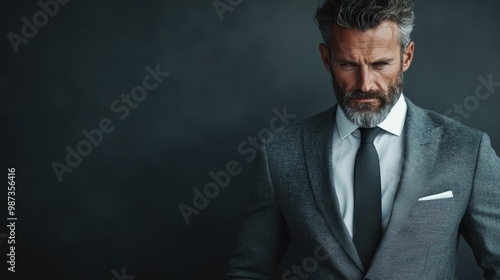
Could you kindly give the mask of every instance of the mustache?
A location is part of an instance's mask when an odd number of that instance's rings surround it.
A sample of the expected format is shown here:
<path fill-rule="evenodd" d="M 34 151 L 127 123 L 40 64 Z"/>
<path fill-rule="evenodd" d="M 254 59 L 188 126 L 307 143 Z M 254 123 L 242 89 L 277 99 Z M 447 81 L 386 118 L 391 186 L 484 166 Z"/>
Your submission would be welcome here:
<path fill-rule="evenodd" d="M 366 92 L 358 90 L 356 91 L 348 92 L 344 95 L 344 99 L 348 100 L 353 99 L 375 99 L 386 100 L 388 96 L 381 91 L 370 91 Z"/>

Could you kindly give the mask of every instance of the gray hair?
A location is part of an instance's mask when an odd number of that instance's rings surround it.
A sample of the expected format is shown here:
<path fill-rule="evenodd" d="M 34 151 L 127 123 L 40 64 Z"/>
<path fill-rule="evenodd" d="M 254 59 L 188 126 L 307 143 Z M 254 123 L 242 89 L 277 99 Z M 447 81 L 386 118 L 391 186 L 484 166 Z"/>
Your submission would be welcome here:
<path fill-rule="evenodd" d="M 330 47 L 330 34 L 334 23 L 344 27 L 356 28 L 362 31 L 379 26 L 384 21 L 389 20 L 395 22 L 398 26 L 399 39 L 403 51 L 410 41 L 410 35 L 413 29 L 415 18 L 412 0 L 324 0 L 322 6 L 319 5 L 315 15 L 315 19 L 321 32 L 326 45 Z"/>

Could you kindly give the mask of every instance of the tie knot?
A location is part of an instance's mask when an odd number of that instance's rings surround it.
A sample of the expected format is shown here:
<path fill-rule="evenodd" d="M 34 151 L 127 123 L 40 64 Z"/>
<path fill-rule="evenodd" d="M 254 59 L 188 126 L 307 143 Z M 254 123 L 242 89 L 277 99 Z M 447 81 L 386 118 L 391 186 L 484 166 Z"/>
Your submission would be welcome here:
<path fill-rule="evenodd" d="M 359 128 L 361 136 L 361 143 L 373 143 L 377 135 L 380 133 L 381 129 L 382 128 L 376 127 L 372 128 Z"/>

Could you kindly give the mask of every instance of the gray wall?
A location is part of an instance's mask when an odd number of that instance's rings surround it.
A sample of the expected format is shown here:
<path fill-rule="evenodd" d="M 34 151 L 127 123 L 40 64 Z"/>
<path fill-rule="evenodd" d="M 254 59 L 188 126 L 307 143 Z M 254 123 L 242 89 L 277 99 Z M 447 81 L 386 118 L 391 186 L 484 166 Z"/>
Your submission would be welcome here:
<path fill-rule="evenodd" d="M 2 91 L 1 112 L 4 122 L 2 168 L 14 166 L 17 170 L 17 270 L 21 273 L 38 275 L 40 279 L 110 279 L 125 266 L 126 274 L 141 279 L 217 279 L 222 273 L 225 261 L 234 243 L 248 196 L 253 164 L 237 151 L 238 145 L 267 126 L 273 114 L 272 109 L 287 106 L 288 111 L 302 118 L 328 108 L 335 102 L 329 76 L 320 62 L 318 46 L 321 39 L 313 18 L 317 1 L 244 1 L 220 19 L 210 1 L 72 1 L 59 7 L 59 11 L 15 54 L 7 36 L 10 31 L 21 36 L 24 16 L 31 20 L 34 13 L 41 9 L 36 1 L 9 1 L 1 2 Z M 487 99 L 474 104 L 474 95 L 480 76 L 500 82 L 500 39 L 498 35 L 500 2 L 483 0 L 473 6 L 450 0 L 415 3 L 417 20 L 413 38 L 416 43 L 416 55 L 412 66 L 405 76 L 405 94 L 420 106 L 443 113 L 457 104 L 467 103 L 467 116 L 461 122 L 489 133 L 495 150 L 500 150 L 499 118 L 500 86 Z M 242 169 L 209 205 L 187 225 L 178 211 L 179 203 L 191 204 L 194 188 L 201 188 L 211 180 L 209 172 L 223 170 L 229 160 L 236 160 Z M 66 146 L 74 148 L 85 138 L 81 131 L 95 129 L 103 118 L 109 118 L 115 129 L 104 136 L 101 143 L 59 182 L 51 164 L 55 161 L 65 164 Z M 141 84 L 148 65 L 154 68 L 157 64 L 170 75 L 122 120 L 110 108 L 114 100 Z M 467 246 L 461 241 L 458 268 L 460 279 L 479 279 L 480 273 Z M 0 249 L 4 258 L 7 244 L 3 238 Z M 7 191 L 1 190 L 2 202 Z"/>

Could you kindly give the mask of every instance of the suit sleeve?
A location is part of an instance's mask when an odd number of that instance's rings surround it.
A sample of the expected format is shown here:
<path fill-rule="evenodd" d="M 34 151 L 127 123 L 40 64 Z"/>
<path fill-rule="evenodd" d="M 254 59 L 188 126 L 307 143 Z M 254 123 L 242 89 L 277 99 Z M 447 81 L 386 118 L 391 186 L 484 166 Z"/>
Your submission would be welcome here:
<path fill-rule="evenodd" d="M 463 220 L 462 227 L 462 232 L 465 239 L 472 249 L 476 260 L 478 264 L 483 270 L 485 279 L 491 280 L 500 279 L 500 159 L 496 154 L 491 145 L 489 137 L 485 134 L 483 134 L 478 154 L 471 195 L 468 207 Z"/>
<path fill-rule="evenodd" d="M 229 279 L 272 279 L 284 246 L 287 241 L 287 232 L 283 217 L 276 201 L 276 196 L 270 171 L 266 149 L 264 148 L 257 158 L 256 171 L 251 200 L 250 204 L 246 212 L 241 231 L 237 243 L 236 249 L 229 263 L 226 275 Z"/>

